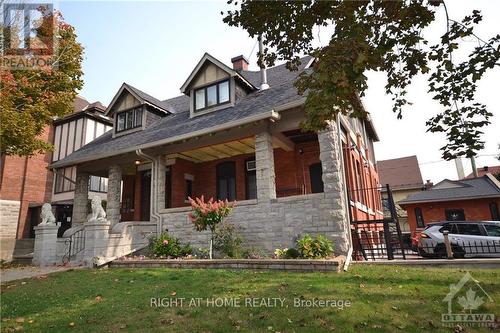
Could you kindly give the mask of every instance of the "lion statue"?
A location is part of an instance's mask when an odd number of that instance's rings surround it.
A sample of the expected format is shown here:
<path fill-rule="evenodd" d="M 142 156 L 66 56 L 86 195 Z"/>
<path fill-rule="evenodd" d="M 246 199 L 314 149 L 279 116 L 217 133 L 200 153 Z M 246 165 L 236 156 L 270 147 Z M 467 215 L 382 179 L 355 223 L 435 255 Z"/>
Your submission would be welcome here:
<path fill-rule="evenodd" d="M 51 204 L 47 203 L 46 203 L 42 205 L 41 213 L 40 216 L 42 220 L 40 224 L 41 225 L 49 225 L 57 223 L 54 215 L 52 212 L 52 209 Z"/>
<path fill-rule="evenodd" d="M 91 201 L 91 207 L 92 211 L 91 218 L 93 220 L 101 219 L 105 219 L 106 217 L 106 213 L 103 207 L 102 206 L 102 200 L 99 196 L 94 196 Z"/>

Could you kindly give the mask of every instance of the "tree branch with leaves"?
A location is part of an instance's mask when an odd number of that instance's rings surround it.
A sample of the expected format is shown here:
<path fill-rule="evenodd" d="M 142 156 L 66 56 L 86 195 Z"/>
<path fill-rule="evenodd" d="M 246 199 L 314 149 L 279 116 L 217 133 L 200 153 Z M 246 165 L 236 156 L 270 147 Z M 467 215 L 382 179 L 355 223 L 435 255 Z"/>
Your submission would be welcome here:
<path fill-rule="evenodd" d="M 53 59 L 52 65 L 34 69 L 16 69 L 5 66 L 0 67 L 0 106 L 1 110 L 0 121 L 0 148 L 2 154 L 10 155 L 29 156 L 39 153 L 43 153 L 53 148 L 52 144 L 41 139 L 40 135 L 44 132 L 46 126 L 51 124 L 55 117 L 61 117 L 73 111 L 73 103 L 78 91 L 83 86 L 81 64 L 83 57 L 83 48 L 77 41 L 75 30 L 71 25 L 67 24 L 59 12 L 42 13 L 44 22 L 35 29 L 38 36 L 43 36 L 47 34 L 46 29 L 53 29 L 58 44 Z M 8 31 L 9 27 L 3 27 L 6 36 L 16 36 Z"/>
<path fill-rule="evenodd" d="M 427 121 L 427 131 L 432 132 L 443 132 L 448 142 L 441 148 L 443 158 L 448 160 L 460 156 L 472 157 L 484 147 L 481 129 L 489 124 L 492 113 L 487 110 L 485 105 L 476 101 L 477 84 L 488 70 L 500 66 L 500 34 L 485 40 L 476 36 L 474 29 L 483 20 L 480 12 L 476 10 L 458 22 L 448 17 L 444 1 L 278 1 L 239 1 L 229 0 L 228 4 L 234 7 L 224 13 L 223 21 L 232 26 L 243 27 L 251 37 L 261 36 L 266 47 L 259 57 L 259 64 L 273 65 L 277 60 L 285 60 L 290 70 L 297 70 L 301 54 L 309 54 L 317 58 L 312 71 L 303 72 L 295 83 L 300 94 L 308 93 L 305 105 L 306 119 L 301 126 L 306 130 L 320 130 L 325 128 L 326 122 L 340 114 L 361 118 L 367 117 L 360 101 L 368 88 L 367 75 L 368 71 L 383 72 L 387 75 L 386 93 L 392 96 L 393 110 L 398 118 L 402 118 L 404 109 L 412 104 L 407 98 L 408 88 L 417 75 L 427 75 L 430 94 L 443 108 Z M 445 11 L 447 24 L 438 43 L 433 43 L 423 35 L 423 30 L 436 21 L 436 16 L 440 10 Z M 478 39 L 478 45 L 462 62 L 454 63 L 452 54 L 461 48 L 461 39 L 472 37 Z M 313 47 L 313 28 L 331 26 L 334 32 L 327 46 Z"/>

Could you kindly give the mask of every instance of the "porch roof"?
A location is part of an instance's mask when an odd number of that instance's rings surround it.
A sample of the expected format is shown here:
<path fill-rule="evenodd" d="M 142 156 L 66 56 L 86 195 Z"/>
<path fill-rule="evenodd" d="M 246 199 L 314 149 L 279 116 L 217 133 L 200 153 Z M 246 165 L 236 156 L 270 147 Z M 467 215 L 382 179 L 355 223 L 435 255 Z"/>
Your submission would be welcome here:
<path fill-rule="evenodd" d="M 293 85 L 293 79 L 280 85 L 276 85 L 267 90 L 256 92 L 238 100 L 234 106 L 218 111 L 190 118 L 189 105 L 189 96 L 180 96 L 166 101 L 175 106 L 177 113 L 166 116 L 156 123 L 141 131 L 122 136 L 112 138 L 112 131 L 109 131 L 65 158 L 50 165 L 51 168 L 59 168 L 127 153 L 133 152 L 137 149 L 145 149 L 194 137 L 272 117 L 275 115 L 274 109 L 302 103 L 305 97 L 298 95 L 296 88 Z M 295 76 L 299 74 L 295 72 Z"/>

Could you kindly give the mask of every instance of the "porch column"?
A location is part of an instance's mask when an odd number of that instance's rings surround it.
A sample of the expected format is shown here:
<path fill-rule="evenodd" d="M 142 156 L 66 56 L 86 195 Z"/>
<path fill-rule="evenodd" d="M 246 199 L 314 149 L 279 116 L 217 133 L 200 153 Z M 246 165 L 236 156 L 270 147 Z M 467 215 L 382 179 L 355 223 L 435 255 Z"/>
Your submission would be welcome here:
<path fill-rule="evenodd" d="M 72 227 L 79 225 L 81 225 L 87 221 L 87 207 L 88 203 L 89 181 L 89 174 L 81 171 L 79 167 L 77 166 L 76 180 L 75 187 L 73 206 L 72 217 Z"/>
<path fill-rule="evenodd" d="M 343 170 L 341 160 L 342 152 L 341 143 L 339 140 L 338 130 L 335 122 L 330 122 L 326 129 L 318 133 L 318 137 L 320 152 L 320 158 L 322 166 L 322 177 L 324 185 L 324 192 L 326 203 L 330 206 L 329 213 L 332 219 L 333 223 L 332 237 L 334 238 L 335 254 L 346 254 L 348 250 L 349 238 L 348 228 L 350 228 L 348 217 L 348 210 L 345 200 L 345 194 L 342 174 Z"/>
<path fill-rule="evenodd" d="M 107 215 L 107 219 L 111 222 L 111 226 L 112 226 L 120 221 L 120 207 L 121 191 L 122 171 L 120 165 L 114 164 L 109 166 L 108 175 L 107 207 L 106 210 Z"/>
<path fill-rule="evenodd" d="M 268 132 L 263 132 L 255 135 L 255 148 L 256 170 L 256 175 L 257 197 L 258 201 L 268 201 L 276 198 L 275 172 L 274 165 L 274 158 L 272 140 L 272 135 Z"/>

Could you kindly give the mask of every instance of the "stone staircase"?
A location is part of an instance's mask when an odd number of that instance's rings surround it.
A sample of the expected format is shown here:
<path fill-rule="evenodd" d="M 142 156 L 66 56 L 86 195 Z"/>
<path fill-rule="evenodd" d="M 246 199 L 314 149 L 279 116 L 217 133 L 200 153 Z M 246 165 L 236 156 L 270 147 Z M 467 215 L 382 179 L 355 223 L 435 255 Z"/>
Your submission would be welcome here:
<path fill-rule="evenodd" d="M 12 259 L 12 263 L 23 264 L 30 264 L 32 263 L 34 248 L 34 239 L 19 239 L 21 240 L 16 240 L 13 252 Z"/>

